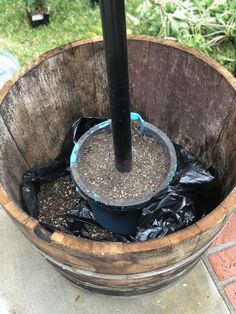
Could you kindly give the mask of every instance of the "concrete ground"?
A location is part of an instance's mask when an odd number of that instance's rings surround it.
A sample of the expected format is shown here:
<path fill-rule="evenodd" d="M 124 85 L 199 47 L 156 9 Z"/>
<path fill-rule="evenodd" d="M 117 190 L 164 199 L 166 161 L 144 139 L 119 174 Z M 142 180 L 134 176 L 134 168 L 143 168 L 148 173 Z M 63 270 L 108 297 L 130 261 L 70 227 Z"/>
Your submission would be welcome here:
<path fill-rule="evenodd" d="M 196 267 L 183 279 L 179 283 L 164 291 L 140 296 L 136 298 L 126 299 L 117 298 L 96 294 L 92 294 L 81 290 L 74 286 L 53 269 L 44 259 L 31 244 L 19 231 L 15 225 L 9 219 L 0 206 L 0 250 L 1 254 L 0 281 L 0 314 L 73 314 L 77 313 L 86 314 L 144 314 L 163 314 L 220 314 L 233 313 L 226 304 L 210 275 L 203 261 L 200 261 Z"/>

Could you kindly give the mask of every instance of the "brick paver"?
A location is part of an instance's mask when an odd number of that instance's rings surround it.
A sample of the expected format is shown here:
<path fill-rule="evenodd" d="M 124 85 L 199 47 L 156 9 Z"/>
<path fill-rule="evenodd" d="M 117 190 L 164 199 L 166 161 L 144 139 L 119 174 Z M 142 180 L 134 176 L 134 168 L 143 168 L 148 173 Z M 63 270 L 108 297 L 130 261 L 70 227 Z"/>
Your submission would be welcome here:
<path fill-rule="evenodd" d="M 228 285 L 224 288 L 226 294 L 234 309 L 236 312 L 236 282 L 232 283 Z"/>
<path fill-rule="evenodd" d="M 213 242 L 212 247 L 215 247 L 225 243 L 236 241 L 236 213 L 234 213 L 223 229 L 222 231 L 216 240 Z"/>
<path fill-rule="evenodd" d="M 213 276 L 215 283 L 220 291 L 224 291 L 223 296 L 225 301 L 228 305 L 229 309 L 231 313 L 236 313 L 236 211 L 231 217 L 225 226 L 222 231 L 213 243 L 208 251 L 208 259 L 209 263 L 207 263 L 209 268 L 212 268 L 216 276 Z"/>
<path fill-rule="evenodd" d="M 236 246 L 229 248 L 221 251 L 217 253 L 210 255 L 208 258 L 217 276 L 220 281 L 223 281 L 232 277 L 236 276 Z"/>

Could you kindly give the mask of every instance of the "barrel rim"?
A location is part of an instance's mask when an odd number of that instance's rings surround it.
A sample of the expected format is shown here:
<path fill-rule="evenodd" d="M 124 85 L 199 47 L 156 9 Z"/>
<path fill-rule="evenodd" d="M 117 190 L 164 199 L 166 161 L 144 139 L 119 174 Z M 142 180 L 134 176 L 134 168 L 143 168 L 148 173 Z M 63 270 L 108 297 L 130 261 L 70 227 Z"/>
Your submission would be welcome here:
<path fill-rule="evenodd" d="M 87 253 L 91 251 L 93 255 L 105 256 L 119 254 L 124 254 L 143 251 L 149 251 L 169 247 L 170 245 L 179 244 L 207 231 L 211 226 L 227 216 L 229 216 L 236 207 L 236 187 L 235 187 L 222 202 L 209 214 L 194 224 L 184 229 L 159 239 L 150 240 L 143 242 L 128 243 L 116 242 L 101 242 L 74 237 L 58 231 L 53 232 L 50 236 L 50 241 L 60 246 Z M 145 41 L 149 43 L 154 43 L 178 49 L 183 51 L 206 63 L 223 76 L 229 83 L 236 92 L 236 80 L 230 72 L 212 58 L 194 49 L 174 41 L 142 35 L 132 35 L 128 37 L 128 41 Z M 90 44 L 102 43 L 102 37 L 91 39 L 87 39 L 66 44 L 51 50 L 41 55 L 34 61 L 30 64 L 25 66 L 11 79 L 6 83 L 0 91 L 0 104 L 2 102 L 14 84 L 22 77 L 46 60 L 56 55 L 78 46 Z M 11 217 L 17 222 L 23 225 L 36 237 L 35 228 L 38 226 L 47 232 L 40 224 L 37 220 L 31 217 L 27 214 L 12 200 L 10 195 L 6 191 L 0 183 L 0 203 Z"/>
<path fill-rule="evenodd" d="M 106 255 L 123 254 L 144 251 L 150 251 L 163 248 L 163 249 L 170 246 L 177 245 L 184 241 L 187 241 L 205 232 L 211 228 L 211 226 L 231 214 L 236 207 L 236 188 L 234 188 L 221 204 L 220 204 L 211 212 L 209 214 L 192 225 L 182 230 L 178 231 L 159 239 L 155 239 L 142 242 L 127 243 L 119 242 L 102 242 L 79 238 L 57 231 L 50 233 L 50 241 L 61 246 L 87 253 L 90 251 L 95 255 Z M 46 233 L 48 233 L 46 229 L 40 225 L 40 222 L 23 211 L 11 198 L 1 184 L 0 186 L 0 203 L 6 211 L 14 220 L 23 225 L 28 231 L 36 236 L 35 230 L 39 226 Z"/>

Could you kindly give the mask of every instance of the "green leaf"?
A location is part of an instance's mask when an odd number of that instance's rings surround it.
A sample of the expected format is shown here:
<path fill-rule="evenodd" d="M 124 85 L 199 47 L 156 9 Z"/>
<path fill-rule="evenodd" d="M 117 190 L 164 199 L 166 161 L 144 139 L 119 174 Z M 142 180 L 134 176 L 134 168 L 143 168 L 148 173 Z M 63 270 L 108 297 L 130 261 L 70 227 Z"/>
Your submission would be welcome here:
<path fill-rule="evenodd" d="M 170 21 L 171 32 L 172 36 L 177 36 L 177 35 L 179 31 L 180 26 L 179 22 L 178 22 L 175 20 L 171 18 L 169 19 Z"/>

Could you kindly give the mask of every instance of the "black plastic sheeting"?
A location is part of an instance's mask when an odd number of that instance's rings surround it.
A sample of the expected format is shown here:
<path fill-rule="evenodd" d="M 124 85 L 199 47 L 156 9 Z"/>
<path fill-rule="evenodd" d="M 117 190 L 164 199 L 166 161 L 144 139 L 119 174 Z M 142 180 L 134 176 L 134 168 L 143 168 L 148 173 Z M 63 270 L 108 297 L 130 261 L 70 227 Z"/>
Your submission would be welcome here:
<path fill-rule="evenodd" d="M 22 179 L 21 189 L 22 203 L 24 209 L 28 214 L 37 219 L 38 217 L 38 204 L 37 195 L 39 191 L 40 187 L 40 183 L 47 183 L 51 182 L 64 175 L 68 174 L 70 163 L 70 156 L 74 145 L 83 134 L 92 127 L 99 123 L 104 121 L 107 119 L 88 117 L 82 117 L 73 124 L 64 141 L 61 148 L 59 156 L 54 160 L 43 164 L 30 170 L 25 172 Z"/>
<path fill-rule="evenodd" d="M 175 177 L 167 188 L 158 193 L 146 207 L 142 209 L 137 228 L 136 234 L 125 236 L 112 233 L 108 231 L 103 233 L 97 232 L 104 235 L 94 239 L 100 241 L 122 241 L 126 242 L 143 241 L 150 239 L 159 238 L 171 233 L 189 226 L 207 214 L 216 207 L 220 200 L 220 185 L 218 180 L 204 167 L 202 163 L 180 145 L 174 144 L 177 156 L 177 171 Z M 23 176 L 21 191 L 23 208 L 28 214 L 37 219 L 38 217 L 38 204 L 37 195 L 40 190 L 40 183 L 51 182 L 64 175 L 70 175 L 69 168 L 69 159 L 75 142 L 90 128 L 106 119 L 87 117 L 82 117 L 74 123 L 63 144 L 61 150 L 59 157 L 54 161 L 50 161 L 27 172 Z M 94 240 L 92 229 L 98 231 L 104 230 L 95 220 L 94 216 L 87 202 L 81 198 L 80 202 L 74 208 L 70 209 L 69 213 L 66 218 L 68 229 L 55 227 L 55 226 L 42 223 L 42 225 L 50 231 L 59 230 L 78 236 Z"/>

